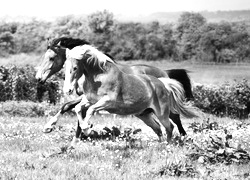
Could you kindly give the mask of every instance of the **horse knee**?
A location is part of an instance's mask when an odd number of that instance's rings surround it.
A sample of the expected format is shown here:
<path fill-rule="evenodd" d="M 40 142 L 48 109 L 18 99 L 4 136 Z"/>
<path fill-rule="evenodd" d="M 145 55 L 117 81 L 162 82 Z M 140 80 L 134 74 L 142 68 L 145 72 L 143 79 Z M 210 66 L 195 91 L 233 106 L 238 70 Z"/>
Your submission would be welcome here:
<path fill-rule="evenodd" d="M 90 116 L 94 115 L 95 111 L 95 109 L 91 106 L 90 106 L 87 111 L 86 114 L 86 116 Z"/>

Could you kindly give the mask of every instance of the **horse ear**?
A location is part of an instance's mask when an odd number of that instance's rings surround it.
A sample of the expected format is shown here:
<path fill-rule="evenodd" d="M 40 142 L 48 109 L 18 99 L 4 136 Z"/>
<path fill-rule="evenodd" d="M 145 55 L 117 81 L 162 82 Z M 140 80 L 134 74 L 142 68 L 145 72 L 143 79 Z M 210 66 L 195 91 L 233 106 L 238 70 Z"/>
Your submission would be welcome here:
<path fill-rule="evenodd" d="M 58 46 L 60 47 L 61 45 L 61 41 L 59 41 L 57 45 Z"/>
<path fill-rule="evenodd" d="M 52 45 L 51 44 L 50 38 L 47 38 L 47 45 L 48 47 Z"/>

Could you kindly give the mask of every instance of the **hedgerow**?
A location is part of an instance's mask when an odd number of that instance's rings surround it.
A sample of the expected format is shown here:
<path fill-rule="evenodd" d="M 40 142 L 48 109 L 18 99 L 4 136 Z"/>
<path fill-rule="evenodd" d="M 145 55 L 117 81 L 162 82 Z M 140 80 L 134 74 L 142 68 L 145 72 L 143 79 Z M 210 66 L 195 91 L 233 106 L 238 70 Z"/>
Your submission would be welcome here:
<path fill-rule="evenodd" d="M 16 66 L 10 66 L 8 67 L 0 66 L 0 102 L 9 101 L 21 101 L 42 102 L 46 102 L 55 104 L 59 103 L 62 96 L 62 88 L 60 84 L 63 79 L 61 74 L 54 76 L 44 84 L 39 84 L 35 78 L 35 69 L 31 66 L 18 67 Z M 225 84 L 214 86 L 216 85 L 211 86 L 205 85 L 195 86 L 193 90 L 194 96 L 194 105 L 204 112 L 213 114 L 221 117 L 224 116 L 230 116 L 230 117 L 243 119 L 248 117 L 250 112 L 250 85 L 247 80 L 243 80 L 239 82 L 235 81 L 232 83 L 223 83 Z"/>
<path fill-rule="evenodd" d="M 50 80 L 47 82 L 43 84 L 38 83 L 36 79 L 35 78 L 35 72 L 36 74 L 34 67 L 28 65 L 23 67 L 18 67 L 13 65 L 11 66 L 6 66 L 8 67 L 0 66 L 0 101 L 10 101 L 8 100 L 20 101 L 22 100 L 27 101 L 38 102 L 47 101 L 54 104 L 60 100 L 61 93 L 59 85 L 58 77 L 54 77 Z"/>
<path fill-rule="evenodd" d="M 239 82 L 235 81 L 232 83 L 225 83 L 221 85 L 214 86 L 210 86 L 204 85 L 194 87 L 193 94 L 194 92 L 194 104 L 200 109 L 207 113 L 210 113 L 221 117 L 224 116 L 229 116 L 233 118 L 238 118 L 243 119 L 248 117 L 250 112 L 250 85 L 248 81 L 247 80 L 243 80 Z"/>

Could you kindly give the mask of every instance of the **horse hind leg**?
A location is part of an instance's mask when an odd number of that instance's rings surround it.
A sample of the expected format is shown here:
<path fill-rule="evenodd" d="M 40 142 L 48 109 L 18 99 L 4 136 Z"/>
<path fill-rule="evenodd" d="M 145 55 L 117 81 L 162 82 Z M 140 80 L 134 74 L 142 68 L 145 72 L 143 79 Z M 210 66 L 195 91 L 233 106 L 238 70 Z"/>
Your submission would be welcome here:
<path fill-rule="evenodd" d="M 149 112 L 145 113 L 145 111 L 143 114 L 137 115 L 135 116 L 142 120 L 145 124 L 152 128 L 152 130 L 156 133 L 158 137 L 160 142 L 164 141 L 163 140 L 163 136 L 161 128 L 161 124 L 156 121 L 153 115 L 153 112 Z"/>
<path fill-rule="evenodd" d="M 163 126 L 165 127 L 167 135 L 167 142 L 171 142 L 172 137 L 172 133 L 174 128 L 173 124 L 170 122 L 169 117 L 169 113 L 170 113 L 169 109 L 166 109 L 163 115 L 161 116 L 156 114 L 157 117 Z"/>
<path fill-rule="evenodd" d="M 171 112 L 170 113 L 169 118 L 176 124 L 180 134 L 183 136 L 185 136 L 187 134 L 185 130 L 182 125 L 181 121 L 180 116 L 179 114 L 175 114 Z"/>

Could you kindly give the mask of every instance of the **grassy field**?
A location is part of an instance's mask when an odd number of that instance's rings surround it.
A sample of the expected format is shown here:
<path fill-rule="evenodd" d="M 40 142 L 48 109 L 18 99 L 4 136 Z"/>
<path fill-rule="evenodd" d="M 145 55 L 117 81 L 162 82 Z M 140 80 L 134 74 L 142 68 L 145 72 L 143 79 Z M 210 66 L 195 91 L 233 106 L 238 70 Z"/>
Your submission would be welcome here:
<path fill-rule="evenodd" d="M 42 61 L 43 55 L 26 54 L 16 54 L 18 55 L 13 55 L 6 58 L 7 57 L 0 57 L 0 65 L 3 65 L 4 66 L 12 64 L 20 66 L 18 65 L 25 65 L 30 64 L 28 65 L 36 66 Z"/>
<path fill-rule="evenodd" d="M 86 179 L 91 180 L 128 179 L 132 180 L 155 179 L 250 179 L 250 120 L 241 121 L 227 118 L 219 118 L 209 115 L 200 113 L 200 117 L 196 119 L 192 120 L 183 119 L 182 121 L 188 134 L 185 138 L 181 138 L 175 128 L 174 133 L 174 139 L 172 144 L 162 143 L 158 143 L 156 134 L 139 120 L 132 117 L 103 117 L 97 116 L 92 119 L 94 125 L 94 130 L 99 134 L 107 131 L 106 126 L 113 131 L 106 138 L 88 139 L 80 142 L 75 149 L 71 150 L 68 148 L 75 131 L 76 117 L 64 117 L 53 133 L 47 134 L 42 133 L 43 126 L 48 119 L 46 117 L 38 118 L 10 117 L 0 117 L 0 179 L 21 179 L 25 180 L 34 179 Z M 148 62 L 144 61 L 131 61 L 122 63 L 135 64 L 143 63 L 153 65 L 164 69 L 183 68 L 189 70 L 191 78 L 194 82 L 209 84 L 217 84 L 226 82 L 230 82 L 234 80 L 250 79 L 250 65 L 208 65 L 185 62 L 176 63 L 165 61 Z M 41 60 L 41 56 L 29 55 L 22 54 L 5 59 L 0 59 L 0 65 L 14 64 L 19 65 L 29 64 L 36 66 Z M 126 132 L 131 129 L 131 132 L 139 132 L 135 134 Z M 119 135 L 115 136 L 118 130 Z M 112 130 L 114 126 L 116 131 Z"/>
<path fill-rule="evenodd" d="M 178 62 L 158 61 L 154 62 L 140 61 L 133 61 L 128 63 L 133 64 L 138 64 L 143 63 L 158 67 L 162 69 L 172 69 L 181 68 L 186 69 L 191 72 L 189 74 L 191 78 L 194 82 L 205 84 L 220 84 L 226 82 L 231 82 L 235 80 L 239 81 L 243 79 L 250 79 L 250 64 L 237 64 L 239 65 L 233 64 L 203 64 L 195 63 L 191 61 Z"/>
<path fill-rule="evenodd" d="M 127 129 L 138 130 L 139 127 L 141 131 L 134 135 L 131 134 L 124 137 L 122 133 L 117 136 L 111 135 L 110 138 L 103 139 L 87 140 L 80 142 L 74 150 L 69 150 L 68 146 L 74 134 L 74 130 L 76 117 L 64 117 L 60 122 L 54 132 L 47 134 L 42 134 L 42 127 L 48 119 L 44 118 L 0 117 L 0 179 L 21 179 L 25 180 L 36 179 L 85 179 L 92 180 L 129 179 L 131 180 L 156 179 L 239 179 L 250 178 L 250 165 L 248 157 L 250 152 L 250 128 L 249 121 L 241 122 L 226 118 L 221 119 L 205 114 L 200 114 L 200 118 L 191 120 L 183 119 L 182 121 L 188 134 L 183 141 L 180 137 L 175 127 L 173 144 L 159 143 L 156 136 L 151 129 L 138 120 L 132 117 L 104 117 L 97 116 L 92 119 L 96 132 L 103 131 L 103 127 L 117 127 L 123 133 Z M 232 136 L 229 140 L 225 140 L 226 135 Z M 225 147 L 225 141 L 230 144 L 228 148 Z M 213 141 L 221 145 L 214 145 Z M 217 126 L 214 122 L 218 122 Z M 225 128 L 227 132 L 225 135 Z"/>

